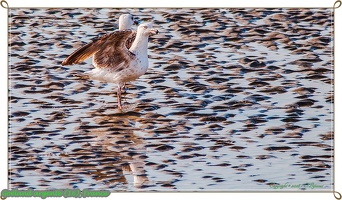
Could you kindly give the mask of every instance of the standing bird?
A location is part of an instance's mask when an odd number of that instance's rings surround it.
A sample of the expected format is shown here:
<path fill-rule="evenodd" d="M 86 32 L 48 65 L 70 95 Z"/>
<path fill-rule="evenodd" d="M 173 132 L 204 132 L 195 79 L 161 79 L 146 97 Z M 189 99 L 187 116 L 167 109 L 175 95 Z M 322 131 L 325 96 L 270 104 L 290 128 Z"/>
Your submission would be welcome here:
<path fill-rule="evenodd" d="M 124 30 L 131 29 L 133 24 L 136 24 L 136 21 L 134 21 L 133 16 L 130 14 L 122 14 L 121 16 L 120 14 L 119 21 L 119 30 Z"/>
<path fill-rule="evenodd" d="M 146 72 L 148 67 L 148 37 L 158 33 L 158 30 L 154 29 L 151 24 L 142 24 L 138 26 L 135 38 L 130 48 L 127 48 L 127 41 L 134 36 L 135 32 L 131 30 L 120 30 L 104 35 L 81 47 L 74 52 L 62 62 L 62 65 L 68 65 L 77 64 L 82 62 L 89 57 L 93 55 L 93 64 L 95 68 L 87 73 L 92 79 L 109 82 L 118 84 L 117 97 L 119 110 L 122 110 L 121 95 L 122 89 L 126 82 L 133 81 L 135 80 Z"/>
<path fill-rule="evenodd" d="M 119 30 L 131 30 L 133 25 L 134 24 L 138 24 L 138 22 L 134 20 L 132 15 L 130 14 L 121 14 L 119 18 Z M 134 30 L 134 34 L 128 39 L 126 43 L 126 47 L 129 49 L 131 46 L 136 36 L 136 32 Z"/>
<path fill-rule="evenodd" d="M 130 14 L 121 14 L 119 18 L 119 30 L 125 30 L 129 29 L 131 30 L 133 24 L 138 24 L 138 22 L 134 20 L 132 15 Z M 133 31 L 132 35 L 127 39 L 126 46 L 129 49 L 132 45 L 132 44 L 135 39 L 136 35 L 136 31 Z M 125 87 L 125 84 L 123 84 L 123 86 L 121 88 L 121 92 L 123 92 Z"/>

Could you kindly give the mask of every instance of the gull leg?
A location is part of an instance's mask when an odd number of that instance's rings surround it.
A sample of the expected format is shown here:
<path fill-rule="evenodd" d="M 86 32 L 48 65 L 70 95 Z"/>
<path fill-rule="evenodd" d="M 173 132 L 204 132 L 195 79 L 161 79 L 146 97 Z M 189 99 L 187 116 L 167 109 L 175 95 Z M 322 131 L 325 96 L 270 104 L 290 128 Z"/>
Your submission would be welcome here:
<path fill-rule="evenodd" d="M 121 96 L 121 91 L 122 83 L 119 83 L 117 93 L 118 108 L 121 112 L 122 109 Z"/>
<path fill-rule="evenodd" d="M 124 84 L 121 86 L 121 94 L 126 94 L 126 90 L 125 87 L 126 83 L 122 83 Z M 124 100 L 125 102 L 126 100 L 126 95 L 123 96 Z"/>
<path fill-rule="evenodd" d="M 126 93 L 125 86 L 126 83 L 123 83 L 123 84 L 120 89 L 121 89 L 121 93 Z"/>

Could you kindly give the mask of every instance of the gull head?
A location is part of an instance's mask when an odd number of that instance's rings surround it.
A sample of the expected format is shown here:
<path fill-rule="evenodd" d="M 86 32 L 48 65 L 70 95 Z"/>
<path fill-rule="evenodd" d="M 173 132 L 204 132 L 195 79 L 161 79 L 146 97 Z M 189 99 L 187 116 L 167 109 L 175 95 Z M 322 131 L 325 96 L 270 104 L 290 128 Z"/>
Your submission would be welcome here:
<path fill-rule="evenodd" d="M 138 26 L 137 30 L 138 34 L 139 34 L 139 33 L 147 36 L 151 36 L 159 33 L 159 31 L 158 30 L 153 28 L 151 24 L 145 23 L 146 24 L 142 24 Z"/>
<path fill-rule="evenodd" d="M 120 14 L 119 21 L 119 30 L 122 30 L 131 29 L 133 24 L 136 24 L 136 21 L 134 21 L 133 16 L 130 14 L 122 14 L 121 16 Z"/>

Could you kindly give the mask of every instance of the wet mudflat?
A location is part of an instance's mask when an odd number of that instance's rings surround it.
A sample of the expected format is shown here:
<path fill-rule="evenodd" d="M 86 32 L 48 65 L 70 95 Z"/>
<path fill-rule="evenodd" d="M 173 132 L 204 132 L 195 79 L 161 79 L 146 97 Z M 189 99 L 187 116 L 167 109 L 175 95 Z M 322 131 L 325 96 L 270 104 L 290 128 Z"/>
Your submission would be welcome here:
<path fill-rule="evenodd" d="M 247 190 L 272 191 L 275 186 L 287 184 L 297 186 L 284 188 L 284 190 L 332 190 L 333 150 L 333 108 L 332 27 L 331 10 L 327 9 L 117 9 L 10 9 L 9 36 L 9 183 L 10 189 L 62 189 L 67 188 L 90 189 L 105 189 L 116 191 L 229 191 Z M 123 114 L 117 110 L 116 85 L 88 79 L 83 73 L 92 69 L 91 58 L 84 64 L 61 67 L 61 62 L 74 50 L 98 35 L 117 29 L 119 14 L 130 12 L 142 22 L 151 22 L 161 33 L 149 39 L 149 68 L 146 74 L 127 86 Z"/>

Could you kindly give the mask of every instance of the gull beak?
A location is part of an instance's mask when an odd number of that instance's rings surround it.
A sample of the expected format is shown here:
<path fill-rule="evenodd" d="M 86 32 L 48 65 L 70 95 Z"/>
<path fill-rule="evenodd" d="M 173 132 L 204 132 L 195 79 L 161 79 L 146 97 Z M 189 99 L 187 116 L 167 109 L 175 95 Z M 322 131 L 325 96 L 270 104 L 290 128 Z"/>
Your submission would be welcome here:
<path fill-rule="evenodd" d="M 133 25 L 138 25 L 139 24 L 139 20 L 138 19 L 134 19 L 133 21 Z"/>
<path fill-rule="evenodd" d="M 160 32 L 156 29 L 150 29 L 149 34 L 150 32 L 150 36 L 154 35 L 159 33 Z"/>

